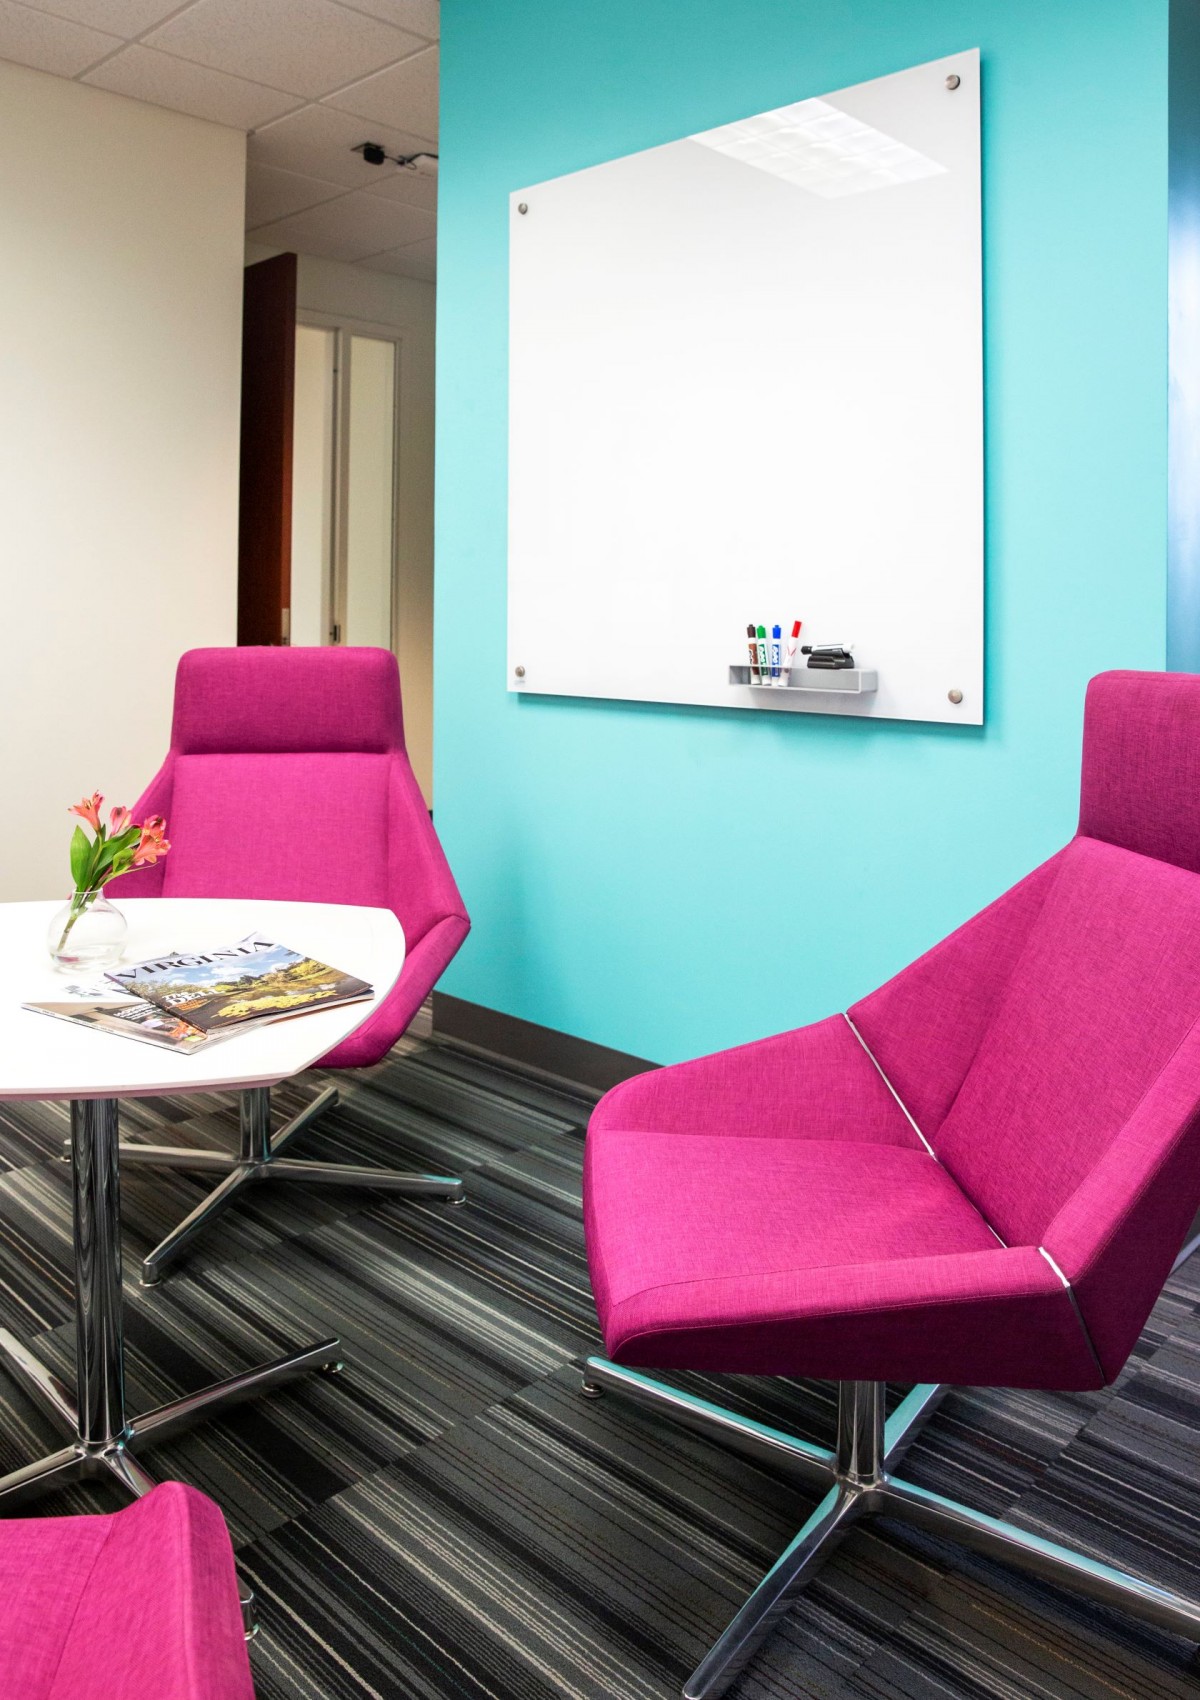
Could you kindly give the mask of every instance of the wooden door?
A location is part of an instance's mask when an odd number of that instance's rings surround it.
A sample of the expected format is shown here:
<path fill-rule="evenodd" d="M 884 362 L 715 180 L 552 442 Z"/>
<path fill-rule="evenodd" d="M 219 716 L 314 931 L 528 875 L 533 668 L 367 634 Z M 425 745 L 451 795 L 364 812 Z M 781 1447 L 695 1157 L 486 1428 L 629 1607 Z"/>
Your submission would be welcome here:
<path fill-rule="evenodd" d="M 291 571 L 293 415 L 296 323 L 297 256 L 288 252 L 245 268 L 244 295 L 239 526 L 238 645 L 288 643 L 289 637 Z"/>

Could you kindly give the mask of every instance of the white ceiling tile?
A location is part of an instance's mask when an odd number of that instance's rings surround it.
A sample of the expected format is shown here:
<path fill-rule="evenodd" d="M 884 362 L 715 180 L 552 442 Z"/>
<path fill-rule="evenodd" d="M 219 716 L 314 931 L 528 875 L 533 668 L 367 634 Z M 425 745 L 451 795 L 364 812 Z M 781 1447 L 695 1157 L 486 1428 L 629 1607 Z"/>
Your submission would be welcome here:
<path fill-rule="evenodd" d="M 373 168 L 351 149 L 367 140 L 378 141 L 390 155 L 406 155 L 436 145 L 421 138 L 321 105 L 307 105 L 292 114 L 257 131 L 248 140 L 248 158 L 260 163 L 337 183 L 347 188 L 366 188 L 375 193 L 385 193 L 378 185 L 385 175 L 398 172 L 391 164 Z"/>
<path fill-rule="evenodd" d="M 343 4 L 434 40 L 440 37 L 440 0 L 338 0 Z"/>
<path fill-rule="evenodd" d="M 341 186 L 248 161 L 246 193 L 246 228 L 251 231 L 260 225 L 279 220 L 342 195 L 346 192 Z"/>
<path fill-rule="evenodd" d="M 37 9 L 51 12 L 61 17 L 116 33 L 128 39 L 137 36 L 180 8 L 180 0 L 29 0 Z"/>
<path fill-rule="evenodd" d="M 424 51 L 333 94 L 327 103 L 359 115 L 434 138 L 437 134 L 439 49 L 430 46 Z"/>
<path fill-rule="evenodd" d="M 426 211 L 356 191 L 329 203 L 255 229 L 256 241 L 312 255 L 349 261 L 434 235 L 437 221 Z"/>
<path fill-rule="evenodd" d="M 87 75 L 84 81 L 98 87 L 245 131 L 296 106 L 295 96 L 188 62 L 134 43 Z"/>
<path fill-rule="evenodd" d="M 5 0 L 0 0 L 0 58 L 65 77 L 73 77 L 122 45 L 121 38 Z"/>
<path fill-rule="evenodd" d="M 399 168 L 391 163 L 374 169 L 374 176 L 368 189 L 372 195 L 401 202 L 436 213 L 438 178 L 433 174 L 427 175 L 408 168 Z"/>
<path fill-rule="evenodd" d="M 182 58 L 312 97 L 332 91 L 425 46 L 421 38 L 327 0 L 197 0 L 196 4 L 148 35 L 153 45 Z"/>
<path fill-rule="evenodd" d="M 436 278 L 436 240 L 427 239 L 371 256 L 361 261 L 363 268 L 434 282 Z"/>

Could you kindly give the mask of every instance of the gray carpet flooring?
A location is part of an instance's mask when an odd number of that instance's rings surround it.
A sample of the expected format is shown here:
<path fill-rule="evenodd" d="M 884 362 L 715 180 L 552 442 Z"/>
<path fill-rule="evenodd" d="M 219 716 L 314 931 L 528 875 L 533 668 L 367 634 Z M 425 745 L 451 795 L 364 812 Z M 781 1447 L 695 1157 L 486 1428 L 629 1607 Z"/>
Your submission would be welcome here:
<path fill-rule="evenodd" d="M 588 1099 L 438 1041 L 407 1039 L 377 1070 L 339 1078 L 343 1102 L 306 1136 L 302 1155 L 462 1172 L 470 1195 L 466 1208 L 278 1184 L 257 1188 L 159 1289 L 126 1288 L 131 1405 L 137 1410 L 330 1332 L 343 1336 L 348 1368 L 340 1378 L 314 1376 L 141 1456 L 155 1475 L 194 1482 L 222 1504 L 263 1621 L 252 1655 L 259 1700 L 666 1700 L 812 1508 L 805 1493 L 699 1439 L 666 1429 L 614 1399 L 582 1400 L 574 1362 L 598 1344 L 583 1252 L 578 1190 Z M 1155 1700 L 1200 1698 L 1189 1645 L 896 1525 L 875 1520 L 854 1531 L 733 1691 L 730 1700 Z M 1118 1384 L 1096 1396 L 956 1390 L 946 1400 L 906 1459 L 906 1476 L 1177 1587 L 1200 1591 L 1200 1255 L 1172 1280 Z M 0 1323 L 73 1375 L 69 1172 L 54 1158 L 68 1124 L 66 1106 L 29 1104 L 0 1111 Z M 693 1380 L 693 1388 L 820 1442 L 831 1436 L 834 1392 L 825 1384 Z M 232 1147 L 237 1105 L 214 1097 L 142 1100 L 123 1107 L 123 1136 Z M 127 1169 L 122 1181 L 126 1270 L 203 1195 L 196 1179 Z M 60 1444 L 48 1422 L 0 1372 L 0 1469 L 10 1469 Z M 115 1507 L 100 1481 L 38 1504 L 39 1513 Z M 314 1074 L 275 1094 L 280 1117 L 301 1105 L 321 1082 Z"/>

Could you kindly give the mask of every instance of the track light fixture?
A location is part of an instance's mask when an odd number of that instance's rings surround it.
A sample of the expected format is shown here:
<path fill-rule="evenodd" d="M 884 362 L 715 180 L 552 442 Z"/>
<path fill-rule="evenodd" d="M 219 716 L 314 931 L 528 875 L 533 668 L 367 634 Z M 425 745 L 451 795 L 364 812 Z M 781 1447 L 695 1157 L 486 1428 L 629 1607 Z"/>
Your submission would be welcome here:
<path fill-rule="evenodd" d="M 438 154 L 424 151 L 405 156 L 390 156 L 382 145 L 375 142 L 368 141 L 354 146 L 351 151 L 361 153 L 365 162 L 375 166 L 379 166 L 390 160 L 399 167 L 411 170 L 423 175 L 436 175 L 438 170 Z"/>

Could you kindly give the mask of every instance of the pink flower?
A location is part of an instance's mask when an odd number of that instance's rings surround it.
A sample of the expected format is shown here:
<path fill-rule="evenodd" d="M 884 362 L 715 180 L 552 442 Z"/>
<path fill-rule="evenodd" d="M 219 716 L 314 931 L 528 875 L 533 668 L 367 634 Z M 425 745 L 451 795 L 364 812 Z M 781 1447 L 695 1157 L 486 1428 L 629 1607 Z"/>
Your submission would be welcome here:
<path fill-rule="evenodd" d="M 112 808 L 110 815 L 110 822 L 109 831 L 111 836 L 118 836 L 126 831 L 131 821 L 131 811 L 123 806 Z"/>
<path fill-rule="evenodd" d="M 95 792 L 90 799 L 84 798 L 80 803 L 69 808 L 68 812 L 76 815 L 98 832 L 100 828 L 99 811 L 104 799 L 100 793 Z"/>
<path fill-rule="evenodd" d="M 141 827 L 141 837 L 134 851 L 133 867 L 154 866 L 159 859 L 167 854 L 171 847 L 165 836 L 166 823 L 162 816 L 156 815 L 147 818 Z"/>

